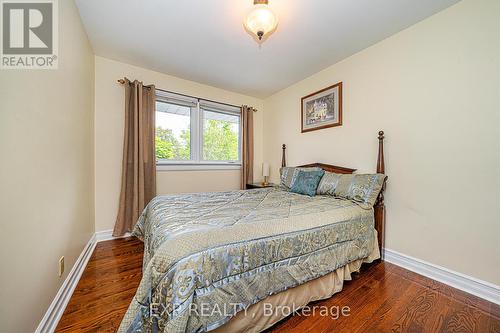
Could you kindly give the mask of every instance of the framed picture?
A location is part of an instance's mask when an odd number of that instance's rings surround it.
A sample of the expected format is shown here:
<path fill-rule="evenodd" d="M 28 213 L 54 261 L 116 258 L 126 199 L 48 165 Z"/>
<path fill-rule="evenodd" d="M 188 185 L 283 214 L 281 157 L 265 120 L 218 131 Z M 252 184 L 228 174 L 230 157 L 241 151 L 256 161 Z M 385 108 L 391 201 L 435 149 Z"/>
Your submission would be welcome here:
<path fill-rule="evenodd" d="M 342 81 L 336 84 L 306 96 L 301 99 L 301 119 L 302 123 L 301 130 L 302 133 L 342 125 Z"/>

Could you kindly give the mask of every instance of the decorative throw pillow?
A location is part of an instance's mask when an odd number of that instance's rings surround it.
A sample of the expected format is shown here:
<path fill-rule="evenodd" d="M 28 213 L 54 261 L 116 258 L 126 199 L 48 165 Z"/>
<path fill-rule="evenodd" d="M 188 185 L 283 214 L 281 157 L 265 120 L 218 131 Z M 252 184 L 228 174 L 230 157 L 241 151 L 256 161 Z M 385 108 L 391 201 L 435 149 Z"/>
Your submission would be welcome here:
<path fill-rule="evenodd" d="M 280 181 L 285 190 L 289 191 L 292 186 L 292 185 L 300 170 L 307 171 L 318 171 L 322 170 L 321 168 L 317 167 L 282 167 L 280 170 Z"/>
<path fill-rule="evenodd" d="M 320 195 L 329 195 L 333 196 L 335 192 L 335 190 L 339 182 L 342 175 L 343 174 L 339 174 L 330 172 L 325 172 L 325 173 L 320 182 L 317 189 L 317 194 Z"/>
<path fill-rule="evenodd" d="M 363 208 L 368 209 L 372 208 L 375 203 L 379 193 L 381 191 L 385 177 L 385 174 L 338 174 L 328 173 L 324 178 L 318 187 L 318 194 L 324 194 L 333 195 L 336 197 L 348 199 L 359 204 Z"/>
<path fill-rule="evenodd" d="M 325 171 L 321 170 L 317 171 L 309 171 L 299 170 L 295 179 L 290 189 L 291 192 L 311 196 L 315 196 L 318 185 L 325 172 Z"/>

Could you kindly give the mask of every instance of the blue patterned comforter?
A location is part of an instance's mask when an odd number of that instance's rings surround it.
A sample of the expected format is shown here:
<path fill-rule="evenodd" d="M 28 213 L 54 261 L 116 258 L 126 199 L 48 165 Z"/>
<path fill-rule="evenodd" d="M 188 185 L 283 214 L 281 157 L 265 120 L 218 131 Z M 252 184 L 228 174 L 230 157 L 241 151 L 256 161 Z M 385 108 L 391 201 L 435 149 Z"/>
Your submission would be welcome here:
<path fill-rule="evenodd" d="M 277 189 L 269 188 L 255 190 L 163 196 L 156 197 L 148 204 L 135 227 L 134 234 L 145 242 L 143 278 L 122 322 L 118 332 L 202 332 L 214 329 L 224 324 L 237 312 L 267 297 L 329 273 L 350 262 L 368 257 L 375 245 L 373 209 L 363 209 L 351 201 L 336 199 L 330 196 L 310 197 Z"/>

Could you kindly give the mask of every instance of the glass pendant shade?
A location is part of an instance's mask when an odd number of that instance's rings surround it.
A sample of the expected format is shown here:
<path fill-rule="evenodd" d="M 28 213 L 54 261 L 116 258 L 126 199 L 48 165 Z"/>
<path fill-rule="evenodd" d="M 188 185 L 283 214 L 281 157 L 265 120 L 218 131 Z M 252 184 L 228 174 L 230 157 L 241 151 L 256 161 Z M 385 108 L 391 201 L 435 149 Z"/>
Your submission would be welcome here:
<path fill-rule="evenodd" d="M 269 9 L 267 4 L 256 4 L 253 9 L 248 15 L 246 19 L 244 24 L 247 31 L 252 34 L 260 41 L 266 38 L 276 29 L 278 22 L 276 17 L 273 12 Z"/>

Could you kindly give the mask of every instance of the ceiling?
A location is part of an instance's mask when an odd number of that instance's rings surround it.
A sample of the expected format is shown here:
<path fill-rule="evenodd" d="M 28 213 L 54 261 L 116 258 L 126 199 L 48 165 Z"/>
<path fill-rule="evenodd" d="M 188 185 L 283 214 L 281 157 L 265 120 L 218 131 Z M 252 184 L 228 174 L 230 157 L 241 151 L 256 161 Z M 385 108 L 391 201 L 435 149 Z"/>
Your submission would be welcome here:
<path fill-rule="evenodd" d="M 456 0 L 270 0 L 270 6 L 280 20 L 277 30 L 260 47 L 244 29 L 242 22 L 253 5 L 253 0 L 76 0 L 81 16 L 94 50 L 97 55 L 240 93 L 261 98 L 266 97 L 353 54 L 457 2 Z"/>

